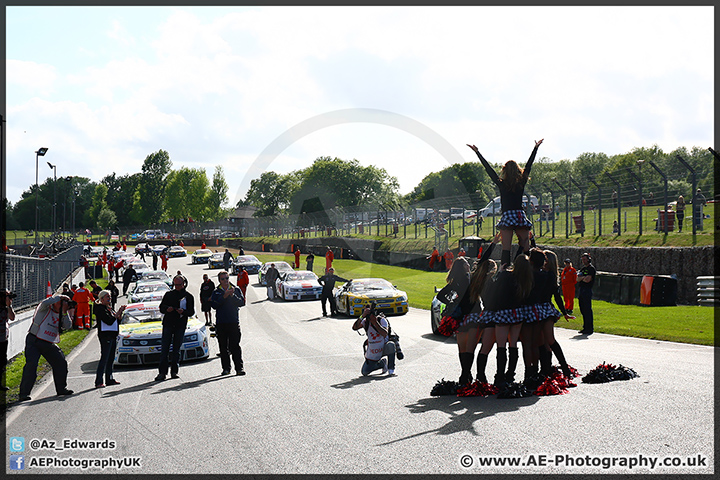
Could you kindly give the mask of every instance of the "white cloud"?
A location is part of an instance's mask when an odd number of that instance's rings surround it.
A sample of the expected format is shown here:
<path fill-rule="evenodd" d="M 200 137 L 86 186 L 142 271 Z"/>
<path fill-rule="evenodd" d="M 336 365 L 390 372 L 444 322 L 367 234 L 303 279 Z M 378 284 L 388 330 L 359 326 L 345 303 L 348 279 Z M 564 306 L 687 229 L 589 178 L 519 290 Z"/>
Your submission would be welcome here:
<path fill-rule="evenodd" d="M 711 144 L 713 123 L 713 7 L 258 7 L 232 11 L 217 7 L 202 11 L 172 7 L 159 23 L 135 25 L 129 6 L 123 19 L 102 16 L 102 8 L 85 9 L 107 27 L 103 36 L 124 48 L 112 50 L 99 39 L 85 38 L 85 44 L 67 44 L 66 51 L 87 51 L 82 63 L 38 61 L 42 53 L 8 60 L 8 163 L 30 157 L 39 144 L 47 145 L 66 173 L 83 174 L 97 181 L 109 172 L 136 173 L 145 156 L 161 148 L 169 151 L 174 165 L 205 166 L 210 177 L 216 164 L 224 165 L 232 197 L 260 152 L 286 130 L 310 118 L 344 108 L 376 108 L 407 116 L 438 132 L 469 161 L 474 157 L 464 143 L 477 143 L 492 160 L 526 159 L 535 139 L 545 136 L 542 154 L 557 160 L 593 150 L 613 154 L 656 143 L 665 149 Z M 445 167 L 448 162 L 425 142 L 389 126 L 349 124 L 329 127 L 304 138 L 280 154 L 270 168 L 283 172 L 308 166 L 317 156 L 325 155 L 377 164 L 399 178 L 403 193 L 412 189 L 425 175 Z M 22 169 L 11 170 L 8 184 L 29 186 L 33 182 Z M 36 30 L 59 42 L 64 41 L 50 25 Z"/>
<path fill-rule="evenodd" d="M 52 65 L 40 64 L 30 61 L 26 61 L 15 59 L 8 59 L 6 62 L 6 80 L 8 87 L 19 87 L 35 95 L 41 95 L 46 96 L 53 92 L 57 78 L 56 68 Z"/>

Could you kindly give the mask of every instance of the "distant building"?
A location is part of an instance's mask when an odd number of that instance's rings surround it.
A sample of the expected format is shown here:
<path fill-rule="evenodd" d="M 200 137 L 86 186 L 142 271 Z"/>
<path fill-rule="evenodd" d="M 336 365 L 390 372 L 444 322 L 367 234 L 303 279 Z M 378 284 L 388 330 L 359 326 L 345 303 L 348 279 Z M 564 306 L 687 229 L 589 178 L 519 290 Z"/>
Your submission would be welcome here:
<path fill-rule="evenodd" d="M 232 230 L 238 232 L 241 237 L 251 236 L 252 229 L 256 224 L 256 219 L 253 218 L 253 214 L 258 210 L 257 207 L 251 206 L 241 206 L 234 210 L 227 219 L 228 227 Z"/>

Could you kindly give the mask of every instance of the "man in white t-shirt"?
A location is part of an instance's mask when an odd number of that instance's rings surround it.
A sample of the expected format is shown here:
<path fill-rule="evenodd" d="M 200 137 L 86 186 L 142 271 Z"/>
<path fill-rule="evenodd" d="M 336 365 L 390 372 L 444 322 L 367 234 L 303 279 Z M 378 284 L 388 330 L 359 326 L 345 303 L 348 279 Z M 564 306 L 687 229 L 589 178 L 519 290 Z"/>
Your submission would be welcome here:
<path fill-rule="evenodd" d="M 367 335 L 367 347 L 365 353 L 365 361 L 361 370 L 362 375 L 366 376 L 376 370 L 382 369 L 383 374 L 395 375 L 395 366 L 396 346 L 394 342 L 387 339 L 389 332 L 389 328 L 387 320 L 382 314 L 376 315 L 374 308 L 371 306 L 365 308 L 364 312 L 355 322 L 352 327 L 355 331 L 365 328 Z"/>
<path fill-rule="evenodd" d="M 72 390 L 67 389 L 68 366 L 63 353 L 57 345 L 60 339 L 60 324 L 61 320 L 66 323 L 62 329 L 69 329 L 71 325 L 67 316 L 67 311 L 70 306 L 70 298 L 64 295 L 56 295 L 48 298 L 39 304 L 35 311 L 32 323 L 28 331 L 25 348 L 25 364 L 19 390 L 19 401 L 30 400 L 30 393 L 36 381 L 39 358 L 44 357 L 51 366 L 53 371 L 53 377 L 57 395 L 64 396 L 73 394 Z"/>

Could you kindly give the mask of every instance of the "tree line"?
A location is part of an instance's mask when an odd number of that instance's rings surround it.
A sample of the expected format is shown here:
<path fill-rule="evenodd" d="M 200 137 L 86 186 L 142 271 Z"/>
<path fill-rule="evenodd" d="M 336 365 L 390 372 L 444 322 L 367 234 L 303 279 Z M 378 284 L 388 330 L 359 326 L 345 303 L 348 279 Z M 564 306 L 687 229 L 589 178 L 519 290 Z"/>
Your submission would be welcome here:
<path fill-rule="evenodd" d="M 56 179 L 48 178 L 43 184 L 31 187 L 22 193 L 21 199 L 13 205 L 5 199 L 6 225 L 7 230 L 33 230 L 35 225 L 35 208 L 37 196 L 39 230 L 47 230 L 52 221 L 52 207 L 54 198 L 56 205 L 56 221 L 58 229 L 71 230 L 74 212 L 76 229 L 81 228 L 108 230 L 135 225 L 155 225 L 161 222 L 179 223 L 189 221 L 208 221 L 219 220 L 227 216 L 229 209 L 222 207 L 227 201 L 228 186 L 221 166 L 217 166 L 210 181 L 204 169 L 181 167 L 174 171 L 168 151 L 160 150 L 147 156 L 144 161 L 140 172 L 126 175 L 109 174 L 97 183 L 84 176 L 69 176 Z"/>
<path fill-rule="evenodd" d="M 97 183 L 79 176 L 47 180 L 36 189 L 34 185 L 24 192 L 20 201 L 13 205 L 6 201 L 7 228 L 31 230 L 34 226 L 35 196 L 37 192 L 41 226 L 50 225 L 54 187 L 57 195 L 57 224 L 70 228 L 71 202 L 75 202 L 76 226 L 99 228 L 103 230 L 136 225 L 152 226 L 161 222 L 214 221 L 226 218 L 232 209 L 224 208 L 228 190 L 222 167 L 217 166 L 210 181 L 204 169 L 182 167 L 173 171 L 168 151 L 161 150 L 147 156 L 140 172 L 130 175 L 110 174 Z M 257 217 L 298 214 L 310 214 L 319 220 L 328 210 L 370 204 L 398 210 L 431 199 L 471 195 L 481 206 L 497 195 L 495 187 L 478 160 L 452 165 L 424 177 L 412 191 L 400 196 L 398 180 L 381 167 L 361 165 L 356 159 L 346 160 L 327 156 L 316 158 L 310 166 L 284 174 L 267 171 L 251 181 L 247 195 L 234 206 L 253 206 Z M 590 193 L 595 187 L 592 181 L 601 184 L 605 197 L 617 181 L 623 188 L 634 189 L 639 176 L 645 192 L 661 192 L 664 187 L 664 179 L 650 163 L 654 164 L 667 178 L 670 192 L 691 196 L 691 173 L 677 160 L 679 155 L 696 173 L 697 184 L 709 199 L 714 195 L 713 155 L 706 149 L 681 147 L 667 154 L 654 145 L 611 156 L 603 153 L 583 153 L 575 159 L 554 161 L 545 157 L 537 159 L 530 175 L 530 193 L 542 186 L 571 185 L 571 180 Z M 493 164 L 498 173 L 505 160 Z M 519 159 L 522 167 L 525 159 Z"/>

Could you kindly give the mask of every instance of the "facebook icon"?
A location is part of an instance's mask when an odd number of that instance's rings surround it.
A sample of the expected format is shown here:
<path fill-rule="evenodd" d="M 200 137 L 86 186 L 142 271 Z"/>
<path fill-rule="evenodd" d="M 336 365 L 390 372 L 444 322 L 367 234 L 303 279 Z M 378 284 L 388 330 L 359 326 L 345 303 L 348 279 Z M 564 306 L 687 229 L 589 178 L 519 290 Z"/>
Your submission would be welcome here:
<path fill-rule="evenodd" d="M 11 455 L 10 458 L 10 469 L 13 470 L 24 470 L 25 463 L 24 462 L 24 455 Z"/>

